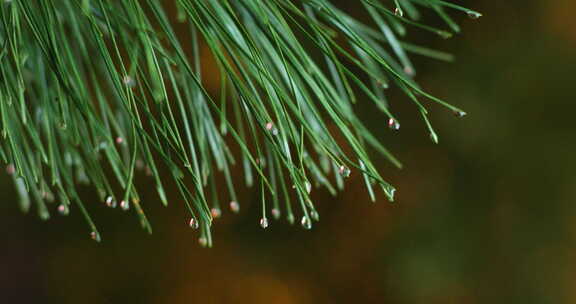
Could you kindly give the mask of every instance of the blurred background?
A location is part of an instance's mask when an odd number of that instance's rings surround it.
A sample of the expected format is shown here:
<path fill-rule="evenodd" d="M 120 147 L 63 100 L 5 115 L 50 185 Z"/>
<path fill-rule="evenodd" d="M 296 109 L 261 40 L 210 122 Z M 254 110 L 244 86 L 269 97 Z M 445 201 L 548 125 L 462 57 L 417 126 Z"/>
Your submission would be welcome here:
<path fill-rule="evenodd" d="M 227 210 L 214 228 L 215 247 L 211 249 L 201 249 L 178 200 L 164 209 L 151 191 L 142 195 L 155 231 L 151 236 L 140 230 L 137 218 L 103 206 L 90 191 L 83 196 L 87 202 L 94 198 L 91 210 L 103 234 L 103 243 L 92 242 L 82 216 L 54 217 L 45 224 L 33 214 L 23 215 L 19 210 L 14 189 L 8 175 L 0 178 L 0 303 L 239 303 L 576 303 L 576 126 L 574 122 L 576 67 L 576 2 L 572 0 L 471 0 L 459 2 L 484 14 L 478 21 L 459 16 L 464 33 L 448 41 L 414 30 L 410 39 L 457 55 L 457 62 L 448 64 L 415 57 L 419 82 L 430 92 L 466 110 L 469 115 L 460 120 L 439 107 L 432 107 L 433 122 L 440 136 L 440 145 L 434 145 L 410 102 L 398 92 L 391 99 L 403 123 L 401 132 L 384 132 L 384 142 L 406 166 L 402 171 L 394 169 L 382 159 L 378 159 L 383 175 L 398 188 L 396 204 L 389 204 L 381 194 L 377 204 L 371 204 L 360 176 L 352 175 L 344 193 L 332 198 L 324 189 L 312 192 L 323 219 L 310 232 L 283 222 L 273 222 L 265 232 L 259 226 L 257 205 L 244 205 L 240 215 L 232 215 Z M 373 130 L 385 130 L 383 116 L 362 105 L 358 110 Z M 258 199 L 258 192 L 244 188 L 243 203 Z M 353 2 L 339 1 L 354 11 Z M 153 181 L 142 179 L 144 187 Z"/>

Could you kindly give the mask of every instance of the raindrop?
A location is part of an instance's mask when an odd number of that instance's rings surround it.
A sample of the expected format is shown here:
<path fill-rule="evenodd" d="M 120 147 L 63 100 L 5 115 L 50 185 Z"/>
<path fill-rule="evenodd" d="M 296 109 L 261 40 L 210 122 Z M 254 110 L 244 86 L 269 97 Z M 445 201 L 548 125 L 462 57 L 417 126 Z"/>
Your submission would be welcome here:
<path fill-rule="evenodd" d="M 268 219 L 264 217 L 265 218 L 261 218 L 260 221 L 260 226 L 265 229 L 266 228 L 270 225 L 269 224 Z"/>
<path fill-rule="evenodd" d="M 303 216 L 301 220 L 301 225 L 306 229 L 310 229 L 312 228 L 312 224 L 310 220 L 311 219 L 306 216 Z"/>
<path fill-rule="evenodd" d="M 342 164 L 339 168 L 339 174 L 344 177 L 349 177 L 351 173 L 351 170 L 347 167 L 343 165 Z"/>
<path fill-rule="evenodd" d="M 312 189 L 312 186 L 310 182 L 306 181 L 305 183 L 305 187 L 308 194 L 310 194 Z"/>
<path fill-rule="evenodd" d="M 191 218 L 189 222 L 189 226 L 194 229 L 198 229 L 199 228 L 199 224 L 197 220 L 193 218 Z"/>
<path fill-rule="evenodd" d="M 130 76 L 129 75 L 125 75 L 123 78 L 123 82 L 126 86 L 131 87 L 129 88 L 135 87 L 136 83 L 134 79 Z"/>
<path fill-rule="evenodd" d="M 115 208 L 116 207 L 116 203 L 113 199 L 112 196 L 109 196 L 107 197 L 105 202 L 107 206 L 111 208 Z"/>
<path fill-rule="evenodd" d="M 316 210 L 312 210 L 311 213 L 312 220 L 313 218 L 315 221 L 319 221 L 319 214 Z"/>
<path fill-rule="evenodd" d="M 229 205 L 230 206 L 230 210 L 235 213 L 238 213 L 240 211 L 240 207 L 239 203 L 235 201 L 231 201 Z"/>
<path fill-rule="evenodd" d="M 383 89 L 387 89 L 389 88 L 389 84 L 386 82 L 379 80 L 377 80 L 377 82 Z"/>
<path fill-rule="evenodd" d="M 477 19 L 481 17 L 482 15 L 481 13 L 474 11 L 468 11 L 466 12 L 469 18 L 473 19 Z"/>
<path fill-rule="evenodd" d="M 393 118 L 390 118 L 388 122 L 388 125 L 390 129 L 394 130 L 398 130 L 400 129 L 400 125 L 398 121 Z"/>
<path fill-rule="evenodd" d="M 90 236 L 94 241 L 99 242 L 101 241 L 101 238 L 99 233 L 95 231 L 92 231 L 90 234 Z"/>
<path fill-rule="evenodd" d="M 125 211 L 129 210 L 130 206 L 129 202 L 124 200 L 123 199 L 120 203 L 120 207 Z"/>
<path fill-rule="evenodd" d="M 405 73 L 409 76 L 414 76 L 415 74 L 415 72 L 413 68 L 409 66 L 405 66 L 407 67 L 403 67 L 405 68 L 403 69 Z"/>
<path fill-rule="evenodd" d="M 467 115 L 467 113 L 463 111 L 454 111 L 454 115 L 459 118 L 461 118 Z"/>
<path fill-rule="evenodd" d="M 58 212 L 62 215 L 68 215 L 69 213 L 69 208 L 64 204 L 60 204 L 58 207 Z"/>
<path fill-rule="evenodd" d="M 210 211 L 213 218 L 219 218 L 221 215 L 221 210 L 218 208 L 212 208 Z"/>
<path fill-rule="evenodd" d="M 265 158 L 256 158 L 255 160 L 256 164 L 260 165 L 263 169 L 266 165 Z"/>
<path fill-rule="evenodd" d="M 199 244 L 203 247 L 206 247 L 208 243 L 208 241 L 206 237 L 200 237 L 198 240 Z"/>
<path fill-rule="evenodd" d="M 137 159 L 135 163 L 136 168 L 137 170 L 141 170 L 144 169 L 145 165 L 143 161 L 144 160 L 138 159 Z"/>
<path fill-rule="evenodd" d="M 12 164 L 8 164 L 6 167 L 6 171 L 8 175 L 12 175 L 14 174 L 16 170 L 14 165 Z"/>
<path fill-rule="evenodd" d="M 444 39 L 448 39 L 452 37 L 453 35 L 453 34 L 447 31 L 439 30 L 435 32 L 437 33 L 436 34 L 440 36 L 440 37 Z"/>
<path fill-rule="evenodd" d="M 278 130 L 274 125 L 272 122 L 268 122 L 265 127 L 267 128 L 265 129 L 269 131 L 273 134 L 271 135 L 278 135 Z"/>
<path fill-rule="evenodd" d="M 281 215 L 281 213 L 279 209 L 277 208 L 273 208 L 271 211 L 271 213 L 274 218 L 275 219 L 279 219 Z"/>
<path fill-rule="evenodd" d="M 394 201 L 396 189 L 391 187 L 387 188 L 385 192 L 388 197 L 388 200 L 389 198 L 390 202 L 392 202 Z"/>

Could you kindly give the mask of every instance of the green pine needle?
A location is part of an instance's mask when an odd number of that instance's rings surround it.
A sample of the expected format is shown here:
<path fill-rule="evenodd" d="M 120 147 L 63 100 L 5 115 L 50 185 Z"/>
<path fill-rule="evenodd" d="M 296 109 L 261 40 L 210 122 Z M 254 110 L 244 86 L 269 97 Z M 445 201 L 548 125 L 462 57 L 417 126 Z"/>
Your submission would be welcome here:
<path fill-rule="evenodd" d="M 362 175 L 372 200 L 376 199 L 375 185 L 379 185 L 388 199 L 393 201 L 395 190 L 377 171 L 367 152 L 372 149 L 384 155 L 397 167 L 402 166 L 354 112 L 355 103 L 373 102 L 394 130 L 401 126 L 386 96 L 386 88 L 397 87 L 415 103 L 434 141 L 439 140 L 428 118 L 427 101 L 438 103 L 462 117 L 463 111 L 423 91 L 413 79 L 416 71 L 408 55 L 416 54 L 450 62 L 452 55 L 411 44 L 403 39 L 410 28 L 426 30 L 446 38 L 461 30 L 450 16 L 450 10 L 463 12 L 476 19 L 481 14 L 448 2 L 436 0 L 360 0 L 371 20 L 365 25 L 328 0 L 285 1 L 281 0 L 136 0 L 114 1 L 99 0 L 43 1 L 11 0 L 0 3 L 0 154 L 14 180 L 22 209 L 27 212 L 33 203 L 42 219 L 49 219 L 50 201 L 59 201 L 57 211 L 64 214 L 77 207 L 88 221 L 93 239 L 100 240 L 100 234 L 89 214 L 92 207 L 76 193 L 77 184 L 90 184 L 97 192 L 102 203 L 134 211 L 145 229 L 152 232 L 135 181 L 144 175 L 152 176 L 160 200 L 165 206 L 169 201 L 167 187 L 176 187 L 189 213 L 191 227 L 200 229 L 200 244 L 212 245 L 210 230 L 213 219 L 221 214 L 220 200 L 228 201 L 232 211 L 238 212 L 240 207 L 235 188 L 243 184 L 260 187 L 262 212 L 261 227 L 267 228 L 269 212 L 274 220 L 284 215 L 291 224 L 299 217 L 304 228 L 309 228 L 320 218 L 309 195 L 313 186 L 325 187 L 333 194 L 342 189 L 344 179 L 352 173 Z M 418 21 L 422 9 L 433 10 L 449 30 L 427 26 Z M 206 61 L 215 64 L 208 68 L 219 77 L 219 92 L 209 92 L 204 75 Z M 243 171 L 243 183 L 238 175 L 236 171 Z M 217 178 L 224 177 L 224 186 Z"/>

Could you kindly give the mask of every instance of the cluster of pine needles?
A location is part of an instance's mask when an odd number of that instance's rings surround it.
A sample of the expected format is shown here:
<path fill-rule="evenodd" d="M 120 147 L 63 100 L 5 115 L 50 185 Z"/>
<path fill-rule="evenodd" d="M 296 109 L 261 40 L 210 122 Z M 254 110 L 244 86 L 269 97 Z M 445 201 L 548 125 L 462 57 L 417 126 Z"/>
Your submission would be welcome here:
<path fill-rule="evenodd" d="M 434 141 L 438 139 L 428 119 L 427 105 L 436 103 L 462 117 L 463 111 L 423 91 L 414 80 L 415 69 L 408 55 L 415 54 L 449 62 L 451 55 L 403 41 L 408 29 L 425 30 L 446 39 L 460 29 L 450 16 L 456 11 L 477 19 L 479 13 L 442 0 L 362 0 L 354 1 L 372 20 L 362 23 L 329 0 L 41 0 L 5 0 L 0 3 L 0 156 L 15 184 L 23 211 L 28 211 L 32 204 L 42 219 L 49 219 L 52 206 L 63 216 L 76 209 L 86 218 L 93 239 L 98 241 L 102 238 L 88 211 L 98 203 L 134 212 L 144 229 L 151 230 L 135 181 L 140 172 L 153 180 L 160 201 L 166 206 L 171 198 L 185 203 L 191 228 L 199 229 L 199 242 L 210 247 L 212 220 L 221 215 L 221 200 L 233 211 L 238 213 L 240 206 L 235 186 L 256 186 L 261 193 L 261 227 L 267 227 L 270 219 L 284 218 L 309 230 L 320 217 L 310 196 L 311 187 L 324 187 L 334 194 L 343 187 L 344 181 L 351 173 L 362 175 L 372 201 L 378 188 L 392 202 L 395 190 L 378 172 L 369 155 L 370 150 L 383 154 L 396 166 L 401 166 L 352 110 L 357 102 L 373 102 L 391 129 L 399 129 L 400 123 L 387 103 L 386 90 L 393 87 L 404 92 L 415 105 Z M 443 21 L 445 30 L 424 25 L 418 21 L 423 10 L 431 11 Z M 78 194 L 79 183 L 92 186 L 99 199 L 84 199 Z M 206 85 L 206 70 L 217 72 L 218 88 L 209 92 Z M 167 198 L 167 186 L 180 192 L 177 197 Z M 215 66 L 206 69 L 206 61 Z"/>

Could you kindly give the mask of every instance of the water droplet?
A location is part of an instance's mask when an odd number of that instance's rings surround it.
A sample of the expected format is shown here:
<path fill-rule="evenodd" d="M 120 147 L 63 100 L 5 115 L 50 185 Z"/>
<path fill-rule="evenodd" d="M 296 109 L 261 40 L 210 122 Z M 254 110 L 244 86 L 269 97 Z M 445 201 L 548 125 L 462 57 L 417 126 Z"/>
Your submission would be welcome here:
<path fill-rule="evenodd" d="M 130 206 L 129 202 L 124 200 L 123 199 L 120 203 L 120 207 L 125 211 L 129 210 Z"/>
<path fill-rule="evenodd" d="M 383 89 L 387 89 L 389 88 L 389 84 L 380 80 L 377 80 L 377 82 Z"/>
<path fill-rule="evenodd" d="M 271 211 L 272 216 L 273 216 L 275 220 L 276 218 L 276 220 L 280 218 L 281 214 L 280 210 L 277 208 L 273 208 Z"/>
<path fill-rule="evenodd" d="M 390 187 L 386 189 L 386 195 L 387 195 L 389 200 L 391 201 L 389 202 L 393 202 L 395 198 L 395 195 L 396 189 L 392 187 Z"/>
<path fill-rule="evenodd" d="M 474 11 L 468 11 L 466 12 L 469 18 L 473 19 L 477 19 L 481 17 L 482 15 L 481 13 Z"/>
<path fill-rule="evenodd" d="M 6 167 L 6 171 L 8 175 L 12 175 L 14 174 L 16 170 L 14 165 L 12 164 L 8 164 Z"/>
<path fill-rule="evenodd" d="M 229 205 L 232 212 L 237 213 L 240 211 L 240 207 L 239 203 L 235 201 L 231 201 Z"/>
<path fill-rule="evenodd" d="M 388 122 L 388 125 L 390 129 L 394 130 L 398 130 L 400 129 L 400 125 L 398 121 L 393 118 L 390 118 Z"/>
<path fill-rule="evenodd" d="M 90 234 L 90 236 L 94 241 L 99 242 L 101 241 L 101 238 L 99 233 L 95 231 L 92 231 Z"/>
<path fill-rule="evenodd" d="M 265 158 L 256 158 L 255 160 L 256 164 L 259 164 L 263 169 L 266 165 L 265 160 Z"/>
<path fill-rule="evenodd" d="M 199 244 L 203 247 L 206 247 L 208 243 L 208 241 L 206 237 L 200 237 L 198 240 Z"/>
<path fill-rule="evenodd" d="M 116 143 L 119 144 L 119 145 L 124 143 L 124 139 L 121 137 L 117 137 L 115 140 Z"/>
<path fill-rule="evenodd" d="M 60 204 L 58 207 L 58 212 L 62 215 L 68 215 L 69 213 L 69 208 L 64 204 Z"/>
<path fill-rule="evenodd" d="M 268 122 L 265 127 L 266 127 L 266 130 L 270 131 L 273 135 L 277 135 L 278 134 L 278 130 L 274 125 L 272 122 Z"/>
<path fill-rule="evenodd" d="M 405 68 L 403 69 L 405 73 L 409 76 L 414 76 L 415 74 L 415 72 L 413 68 L 409 66 L 405 66 L 407 67 L 403 67 Z"/>
<path fill-rule="evenodd" d="M 107 197 L 105 202 L 107 206 L 111 208 L 115 208 L 116 207 L 116 203 L 113 199 L 112 196 L 109 196 Z"/>
<path fill-rule="evenodd" d="M 459 118 L 461 118 L 467 115 L 467 113 L 463 111 L 454 111 L 454 115 Z"/>
<path fill-rule="evenodd" d="M 127 86 L 131 88 L 136 86 L 136 82 L 131 76 L 127 75 L 126 74 L 123 78 L 123 83 Z"/>
<path fill-rule="evenodd" d="M 306 181 L 305 183 L 305 187 L 308 194 L 310 194 L 312 189 L 312 186 L 310 182 Z"/>
<path fill-rule="evenodd" d="M 108 143 L 104 141 L 103 141 L 99 143 L 97 147 L 97 150 L 102 150 L 108 147 Z"/>
<path fill-rule="evenodd" d="M 213 218 L 219 218 L 221 215 L 221 210 L 218 208 L 212 208 L 210 211 Z"/>
<path fill-rule="evenodd" d="M 313 220 L 318 221 L 319 221 L 319 214 L 316 210 L 312 210 L 311 212 L 311 216 Z"/>
<path fill-rule="evenodd" d="M 347 166 L 341 165 L 339 168 L 339 174 L 344 177 L 346 178 L 350 176 L 351 172 L 351 171 Z"/>
<path fill-rule="evenodd" d="M 312 228 L 312 224 L 310 220 L 307 216 L 303 216 L 301 220 L 301 225 L 306 229 L 310 229 Z"/>
<path fill-rule="evenodd" d="M 191 218 L 189 222 L 189 226 L 194 229 L 198 229 L 199 228 L 199 224 L 197 220 L 193 218 Z"/>
<path fill-rule="evenodd" d="M 448 39 L 452 37 L 453 35 L 453 34 L 447 31 L 439 30 L 435 32 L 437 33 L 436 34 L 440 36 L 440 37 L 444 39 Z"/>
<path fill-rule="evenodd" d="M 144 169 L 145 164 L 144 163 L 141 159 L 137 159 L 135 163 L 135 164 L 137 170 L 141 170 Z"/>
<path fill-rule="evenodd" d="M 398 7 L 396 7 L 394 11 L 394 14 L 399 17 L 403 17 L 404 14 L 402 9 Z"/>
<path fill-rule="evenodd" d="M 269 224 L 268 219 L 264 217 L 265 218 L 261 218 L 260 221 L 260 226 L 265 229 L 266 228 L 270 225 Z"/>

